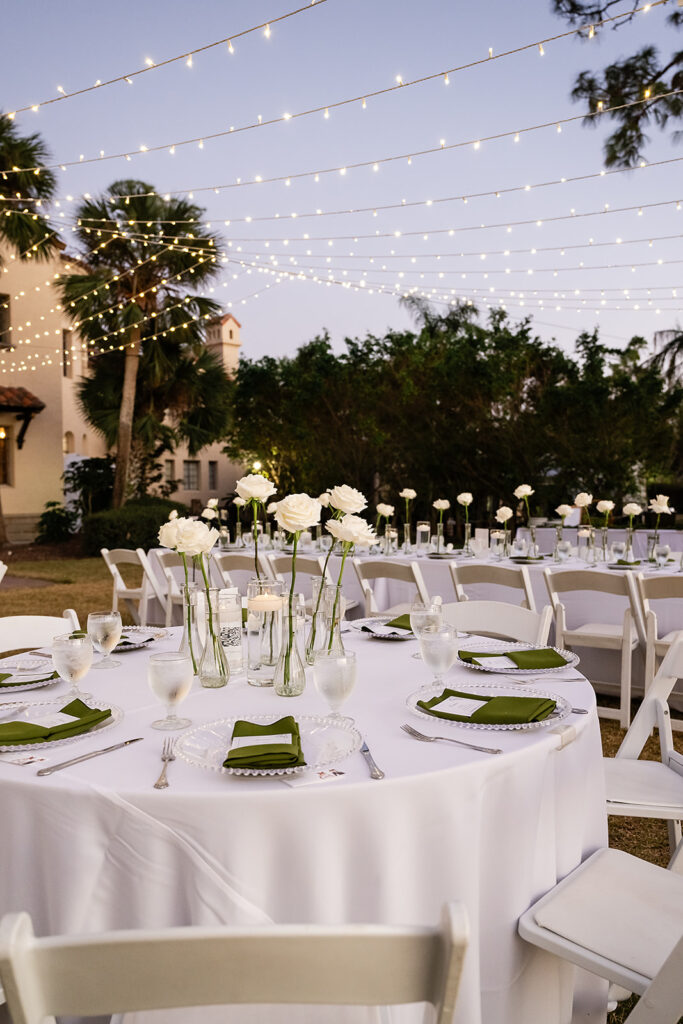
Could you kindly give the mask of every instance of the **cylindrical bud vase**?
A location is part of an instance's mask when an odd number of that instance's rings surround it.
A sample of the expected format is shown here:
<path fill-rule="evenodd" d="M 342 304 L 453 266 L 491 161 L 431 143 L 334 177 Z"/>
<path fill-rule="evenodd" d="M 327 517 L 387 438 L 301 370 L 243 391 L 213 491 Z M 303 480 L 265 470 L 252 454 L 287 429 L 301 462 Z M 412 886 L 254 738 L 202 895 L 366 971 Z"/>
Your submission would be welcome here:
<path fill-rule="evenodd" d="M 255 686 L 272 686 L 280 650 L 282 626 L 283 584 L 279 581 L 260 579 L 252 579 L 247 586 L 247 631 L 248 653 L 247 682 Z"/>
<path fill-rule="evenodd" d="M 219 612 L 219 588 L 210 588 L 206 596 L 206 631 L 204 649 L 199 668 L 199 678 L 202 686 L 208 688 L 219 688 L 227 685 L 230 675 L 230 670 L 220 637 Z"/>

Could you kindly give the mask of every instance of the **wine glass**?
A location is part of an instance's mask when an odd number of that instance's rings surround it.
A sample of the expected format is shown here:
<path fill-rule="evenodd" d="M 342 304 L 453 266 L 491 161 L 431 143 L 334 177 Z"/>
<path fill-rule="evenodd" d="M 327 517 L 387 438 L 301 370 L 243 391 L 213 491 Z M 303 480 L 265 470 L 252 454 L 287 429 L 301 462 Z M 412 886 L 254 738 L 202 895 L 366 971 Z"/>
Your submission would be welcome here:
<path fill-rule="evenodd" d="M 337 721 L 353 721 L 340 715 L 339 710 L 349 697 L 354 688 L 356 680 L 356 654 L 351 652 L 340 653 L 335 650 L 321 650 L 316 655 L 313 667 L 314 682 L 317 690 L 331 708 L 331 718 Z"/>
<path fill-rule="evenodd" d="M 111 651 L 116 647 L 121 637 L 122 629 L 121 614 L 117 611 L 90 612 L 87 621 L 88 633 L 96 650 L 104 656 L 92 667 L 96 669 L 108 669 L 120 666 L 121 662 L 111 658 Z"/>
<path fill-rule="evenodd" d="M 457 633 L 453 626 L 447 624 L 443 624 L 433 631 L 423 631 L 419 638 L 423 660 L 431 670 L 434 677 L 432 685 L 443 685 L 443 677 L 455 662 L 457 655 Z"/>
<path fill-rule="evenodd" d="M 559 561 L 564 562 L 570 558 L 572 553 L 572 548 L 571 541 L 567 540 L 558 541 L 557 548 L 557 553 Z"/>
<path fill-rule="evenodd" d="M 92 664 L 93 654 L 93 648 L 91 640 L 87 633 L 81 631 L 72 633 L 59 635 L 54 638 L 52 644 L 52 657 L 54 668 L 62 679 L 70 684 L 71 688 L 68 695 L 69 700 L 79 699 L 83 701 L 92 695 L 81 692 L 78 687 L 78 682 L 86 676 Z"/>
<path fill-rule="evenodd" d="M 442 606 L 440 602 L 434 601 L 426 603 L 416 599 L 411 606 L 410 615 L 410 623 L 413 634 L 419 639 L 423 632 L 433 632 L 441 626 L 442 622 Z M 421 654 L 417 652 L 412 655 L 413 658 L 421 659 Z"/>
<path fill-rule="evenodd" d="M 526 539 L 518 534 L 516 534 L 512 544 L 512 548 L 511 552 L 513 557 L 523 557 L 527 555 L 528 549 L 528 544 Z"/>
<path fill-rule="evenodd" d="M 663 569 L 667 564 L 671 550 L 669 544 L 659 544 L 654 547 L 654 556 L 658 569 Z"/>
<path fill-rule="evenodd" d="M 625 559 L 626 549 L 626 542 L 619 540 L 612 543 L 612 556 L 615 562 L 623 561 Z"/>
<path fill-rule="evenodd" d="M 147 670 L 149 686 L 155 696 L 167 705 L 167 717 L 150 723 L 153 728 L 164 730 L 176 730 L 183 729 L 191 725 L 191 719 L 179 718 L 176 713 L 175 708 L 188 694 L 191 688 L 194 676 L 192 662 L 189 656 L 178 652 L 165 652 L 150 655 Z"/>

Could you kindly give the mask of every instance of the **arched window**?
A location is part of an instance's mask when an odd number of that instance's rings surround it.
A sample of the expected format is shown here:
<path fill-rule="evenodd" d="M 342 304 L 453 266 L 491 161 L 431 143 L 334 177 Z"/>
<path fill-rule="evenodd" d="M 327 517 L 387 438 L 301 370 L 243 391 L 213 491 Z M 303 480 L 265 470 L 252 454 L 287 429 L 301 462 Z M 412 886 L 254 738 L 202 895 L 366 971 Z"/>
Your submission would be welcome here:
<path fill-rule="evenodd" d="M 63 454 L 69 454 L 74 453 L 75 449 L 74 436 L 71 431 L 65 431 L 63 438 Z"/>

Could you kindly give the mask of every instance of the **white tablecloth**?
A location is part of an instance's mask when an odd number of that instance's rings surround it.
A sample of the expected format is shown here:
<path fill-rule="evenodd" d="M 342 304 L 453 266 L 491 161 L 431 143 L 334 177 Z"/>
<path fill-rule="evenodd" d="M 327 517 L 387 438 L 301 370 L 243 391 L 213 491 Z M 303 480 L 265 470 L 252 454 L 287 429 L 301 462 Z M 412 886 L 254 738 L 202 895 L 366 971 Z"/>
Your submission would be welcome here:
<path fill-rule="evenodd" d="M 607 840 L 599 728 L 596 714 L 570 717 L 576 739 L 559 750 L 560 737 L 551 727 L 530 732 L 485 732 L 454 729 L 459 738 L 504 747 L 504 756 L 491 756 L 445 744 L 421 744 L 400 731 L 401 721 L 418 721 L 405 706 L 406 696 L 429 679 L 423 664 L 410 658 L 417 644 L 378 642 L 355 632 L 344 639 L 359 657 L 359 682 L 347 705 L 387 778 L 372 782 L 359 753 L 343 764 L 346 774 L 339 780 L 295 788 L 280 781 L 230 777 L 191 767 L 177 758 L 170 766 L 170 789 L 154 791 L 163 735 L 149 727 L 160 711 L 145 683 L 146 652 L 129 652 L 121 669 L 88 675 L 85 688 L 125 709 L 125 719 L 102 736 L 85 738 L 49 753 L 51 763 L 130 737 L 143 736 L 145 741 L 40 779 L 34 768 L 0 762 L 0 913 L 26 908 L 33 916 L 38 934 L 92 932 L 110 928 L 194 924 L 285 922 L 435 922 L 445 900 L 463 900 L 470 916 L 471 939 L 455 1020 L 459 1024 L 566 1024 L 571 1018 L 572 969 L 522 942 L 516 935 L 516 918 L 540 895 Z M 310 680 L 304 696 L 290 701 L 248 686 L 242 676 L 221 691 L 194 689 L 182 707 L 195 723 L 233 715 L 322 713 L 325 709 Z M 593 689 L 577 672 L 572 681 L 548 680 L 547 688 L 564 694 L 574 706 L 594 707 Z M 450 673 L 447 681 L 475 688 L 492 677 L 459 668 Z M 604 988 L 582 974 L 577 994 L 588 1001 L 604 998 Z M 424 719 L 423 731 L 440 734 L 455 727 Z M 415 1021 L 415 1009 L 391 1016 L 392 1020 Z M 157 649 L 175 649 L 178 635 L 157 644 Z M 66 689 L 61 682 L 39 696 L 58 696 Z M 602 1014 L 594 1005 L 589 1019 L 598 1022 Z"/>

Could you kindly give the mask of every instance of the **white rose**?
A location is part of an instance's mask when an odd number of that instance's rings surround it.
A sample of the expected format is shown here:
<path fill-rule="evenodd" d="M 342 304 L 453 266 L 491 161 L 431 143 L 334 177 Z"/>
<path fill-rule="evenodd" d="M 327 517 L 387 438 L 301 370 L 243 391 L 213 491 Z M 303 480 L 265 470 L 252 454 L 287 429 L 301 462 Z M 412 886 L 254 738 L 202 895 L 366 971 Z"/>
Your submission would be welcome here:
<path fill-rule="evenodd" d="M 535 493 L 534 489 L 532 489 L 530 485 L 522 484 L 517 487 L 513 493 L 516 498 L 520 500 L 524 498 L 527 498 Z"/>
<path fill-rule="evenodd" d="M 346 514 L 341 520 L 330 520 L 326 525 L 326 529 L 337 539 L 345 543 L 349 543 L 359 546 L 369 546 L 375 542 L 376 536 L 371 526 L 359 516 Z"/>
<path fill-rule="evenodd" d="M 245 501 L 256 500 L 260 502 L 264 502 L 275 493 L 277 489 L 272 482 L 260 474 L 250 474 L 240 479 L 236 484 L 235 489 L 239 497 L 245 499 Z"/>
<path fill-rule="evenodd" d="M 554 511 L 563 519 L 573 511 L 573 507 L 566 504 L 560 504 Z"/>
<path fill-rule="evenodd" d="M 218 538 L 219 534 L 217 530 L 210 528 L 204 523 L 198 520 L 180 519 L 176 521 L 177 533 L 176 551 L 190 556 L 194 556 L 206 553 L 211 550 Z"/>
<path fill-rule="evenodd" d="M 414 490 L 409 488 L 405 488 L 399 493 L 399 497 L 406 499 L 413 500 L 417 497 L 417 492 Z"/>
<path fill-rule="evenodd" d="M 159 530 L 158 538 L 161 545 L 174 551 L 177 545 L 178 523 L 183 521 L 177 518 L 177 510 L 175 518 L 163 524 Z"/>
<path fill-rule="evenodd" d="M 588 507 L 592 503 L 593 499 L 592 495 L 585 492 L 580 492 L 575 499 L 575 505 L 580 508 Z"/>
<path fill-rule="evenodd" d="M 497 511 L 495 516 L 496 520 L 500 523 L 504 523 L 508 521 L 513 515 L 512 509 L 506 506 L 501 506 Z"/>
<path fill-rule="evenodd" d="M 218 499 L 216 498 L 210 498 L 207 502 L 207 507 L 212 508 L 216 508 L 218 505 Z"/>
<path fill-rule="evenodd" d="M 378 503 L 376 509 L 378 515 L 388 518 L 392 517 L 394 515 L 395 509 L 393 505 L 382 503 Z"/>
<path fill-rule="evenodd" d="M 340 485 L 331 489 L 329 493 L 329 503 L 333 508 L 338 510 L 347 514 L 354 514 L 363 510 L 367 505 L 367 501 L 364 495 L 358 490 L 347 485 Z"/>
<path fill-rule="evenodd" d="M 472 493 L 468 492 L 463 492 L 458 495 L 456 499 L 458 503 L 464 506 L 467 506 L 472 503 L 473 499 Z"/>
<path fill-rule="evenodd" d="M 286 531 L 290 533 L 297 533 L 319 523 L 321 514 L 321 504 L 315 499 L 304 493 L 287 496 L 277 503 L 275 517 L 279 525 Z"/>
<path fill-rule="evenodd" d="M 449 509 L 451 507 L 449 499 L 438 499 L 433 502 L 433 506 L 436 510 L 440 511 Z"/>
<path fill-rule="evenodd" d="M 217 518 L 217 513 L 214 507 L 207 506 L 202 513 L 202 518 L 210 520 Z"/>
<path fill-rule="evenodd" d="M 247 503 L 247 499 L 239 496 L 233 499 L 233 504 L 238 507 L 244 507 Z"/>
<path fill-rule="evenodd" d="M 330 495 L 329 490 L 320 494 L 317 499 L 320 504 L 324 507 L 328 507 L 330 503 Z"/>
<path fill-rule="evenodd" d="M 279 502 L 270 502 L 266 508 L 266 512 L 268 515 L 272 515 L 276 512 Z"/>
<path fill-rule="evenodd" d="M 170 521 L 174 520 L 178 518 L 179 514 L 177 509 L 172 509 L 170 513 L 169 514 L 168 518 Z"/>
<path fill-rule="evenodd" d="M 675 510 L 668 505 L 669 497 L 659 493 L 655 498 L 650 501 L 649 508 L 652 512 L 659 514 L 672 514 Z"/>
<path fill-rule="evenodd" d="M 634 502 L 630 502 L 623 506 L 622 514 L 626 516 L 631 516 L 640 515 L 643 510 L 641 506 Z"/>
<path fill-rule="evenodd" d="M 611 512 L 615 506 L 615 502 L 608 500 L 602 500 L 597 503 L 596 508 L 599 513 L 604 514 Z"/>

